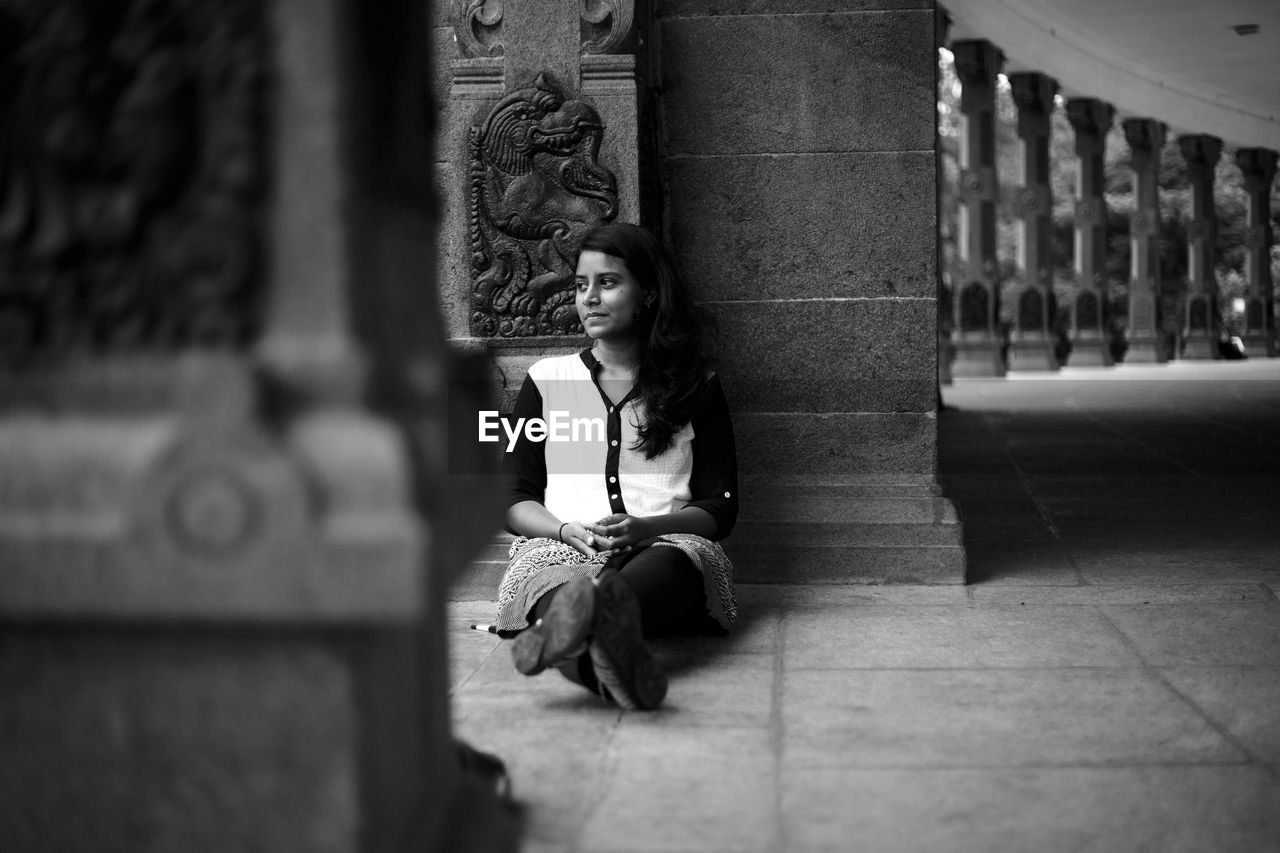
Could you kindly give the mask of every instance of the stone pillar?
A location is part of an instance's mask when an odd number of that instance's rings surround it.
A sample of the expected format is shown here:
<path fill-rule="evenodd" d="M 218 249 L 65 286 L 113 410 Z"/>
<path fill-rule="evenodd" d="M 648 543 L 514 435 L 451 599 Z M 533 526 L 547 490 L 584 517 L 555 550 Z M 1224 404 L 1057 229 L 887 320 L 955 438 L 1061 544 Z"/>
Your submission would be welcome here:
<path fill-rule="evenodd" d="M 486 2 L 453 3 L 439 21 L 452 35 L 450 63 L 437 66 L 436 76 L 448 97 L 440 130 L 437 171 L 447 199 L 440 287 L 450 339 L 455 347 L 488 352 L 495 365 L 504 409 L 513 402 L 529 365 L 540 357 L 576 351 L 586 341 L 573 307 L 572 262 L 582 235 L 599 221 L 643 221 L 641 182 L 649 178 L 640 152 L 644 47 L 634 22 L 634 0 L 557 1 L 537 3 Z M 537 125 L 542 133 L 527 135 L 524 129 Z"/>
<path fill-rule="evenodd" d="M 958 263 L 952 297 L 955 314 L 953 337 L 957 355 L 951 371 L 957 377 L 1003 376 L 1006 368 L 1002 354 L 1003 341 L 999 326 L 1000 285 L 996 252 L 996 208 L 998 192 L 995 162 L 995 82 L 1003 61 L 1003 54 L 986 40 L 961 41 L 952 45 L 956 70 L 962 84 L 961 109 L 961 206 L 959 214 Z"/>
<path fill-rule="evenodd" d="M 1218 358 L 1218 347 L 1221 323 L 1215 265 L 1217 228 L 1214 192 L 1215 170 L 1222 148 L 1222 140 L 1210 135 L 1179 136 L 1179 147 L 1187 165 L 1192 191 L 1191 216 L 1187 229 L 1188 253 L 1188 286 L 1184 319 L 1182 358 L 1205 360 Z"/>
<path fill-rule="evenodd" d="M 1070 336 L 1072 347 L 1068 361 L 1073 366 L 1109 366 L 1113 364 L 1108 324 L 1106 261 L 1106 217 L 1104 161 L 1106 136 L 1115 112 L 1111 105 L 1097 99 L 1074 98 L 1067 101 L 1068 117 L 1075 133 L 1075 149 L 1078 160 L 1075 219 L 1074 269 L 1078 289 L 1071 306 Z"/>
<path fill-rule="evenodd" d="M 1050 238 L 1052 205 L 1049 146 L 1052 113 L 1058 84 L 1052 78 L 1036 73 L 1018 73 L 1010 76 L 1013 97 L 1018 109 L 1019 158 L 1022 181 L 1018 199 L 1021 216 L 1018 234 L 1018 285 L 1015 292 L 1016 304 L 1009 353 L 1009 370 L 1054 370 L 1058 368 L 1052 324 L 1056 313 L 1052 281 Z"/>
<path fill-rule="evenodd" d="M 7 850 L 257 849 L 288 851 L 515 849 L 515 826 L 491 795 L 467 783 L 458 766 L 449 713 L 443 594 L 463 563 L 456 549 L 477 548 L 498 519 L 495 496 L 455 490 L 441 436 L 446 428 L 441 389 L 468 364 L 448 357 L 431 281 L 435 249 L 430 188 L 424 5 L 406 0 L 370 6 L 353 0 L 160 0 L 120 5 L 121 15 L 88 14 L 89 2 L 11 10 L 6 21 L 11 90 L 0 106 L 9 142 L 0 152 L 0 682 L 0 835 Z"/>
<path fill-rule="evenodd" d="M 964 579 L 964 555 L 958 519 L 936 482 L 937 301 L 935 25 L 933 8 L 868 11 L 853 0 L 825 4 L 824 14 L 798 14 L 787 0 L 752 3 L 751 14 L 721 13 L 701 3 L 659 4 L 653 37 L 659 44 L 666 232 L 687 276 L 721 321 L 721 375 L 735 419 L 743 512 L 727 545 L 742 581 L 832 583 L 900 582 L 959 583 Z"/>
<path fill-rule="evenodd" d="M 1273 357 L 1277 355 L 1277 346 L 1271 271 L 1271 250 L 1274 237 L 1271 227 L 1271 189 L 1277 166 L 1277 152 L 1269 149 L 1255 148 L 1243 148 L 1236 151 L 1236 160 L 1241 169 L 1248 198 L 1248 231 L 1246 237 L 1246 273 L 1247 283 L 1244 340 L 1248 356 L 1257 357 Z"/>
<path fill-rule="evenodd" d="M 1134 182 L 1134 211 L 1130 223 L 1131 263 L 1128 306 L 1128 346 L 1125 356 L 1125 363 L 1164 363 L 1167 359 L 1161 315 L 1162 281 L 1160 259 L 1160 237 L 1161 221 L 1159 203 L 1160 154 L 1166 139 L 1166 126 L 1154 119 L 1132 118 L 1124 121 L 1123 128 L 1130 150 L 1130 159 Z"/>
<path fill-rule="evenodd" d="M 944 273 L 943 241 L 938 239 L 936 266 L 938 302 L 937 321 L 938 335 L 937 339 L 939 399 L 941 401 L 941 386 L 953 384 L 951 367 L 955 357 L 955 349 L 952 343 L 952 317 L 950 289 L 945 282 Z M 935 6 L 935 53 L 947 44 L 951 21 L 942 6 Z M 935 206 L 937 221 L 941 224 L 943 215 L 942 192 L 944 186 L 942 156 L 937 156 L 935 166 L 936 195 Z M 940 63 L 935 63 L 935 93 L 939 90 L 941 75 Z M 935 122 L 935 150 L 941 151 L 939 128 Z"/>

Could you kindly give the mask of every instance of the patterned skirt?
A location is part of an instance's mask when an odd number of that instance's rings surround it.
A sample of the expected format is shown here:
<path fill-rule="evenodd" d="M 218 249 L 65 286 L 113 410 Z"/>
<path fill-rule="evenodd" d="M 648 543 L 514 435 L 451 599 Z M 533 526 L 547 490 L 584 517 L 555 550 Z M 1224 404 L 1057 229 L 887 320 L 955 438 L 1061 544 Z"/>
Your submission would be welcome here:
<path fill-rule="evenodd" d="M 609 554 L 586 555 L 571 546 L 549 538 L 518 537 L 510 546 L 508 566 L 499 586 L 497 628 L 503 632 L 517 632 L 529 626 L 525 616 L 544 593 L 578 577 L 596 577 L 608 561 Z M 733 581 L 733 567 L 720 545 L 703 537 L 692 534 L 667 534 L 643 547 L 675 547 L 687 555 L 703 577 L 707 612 L 727 632 L 736 623 L 737 609 Z"/>

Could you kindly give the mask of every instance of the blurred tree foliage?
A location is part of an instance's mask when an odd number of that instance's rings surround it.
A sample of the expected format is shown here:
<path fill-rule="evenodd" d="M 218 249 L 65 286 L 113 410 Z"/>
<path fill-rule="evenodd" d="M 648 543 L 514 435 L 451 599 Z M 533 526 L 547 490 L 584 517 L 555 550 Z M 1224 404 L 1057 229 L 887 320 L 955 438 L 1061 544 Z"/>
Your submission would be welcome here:
<path fill-rule="evenodd" d="M 1160 190 L 1163 314 L 1167 332 L 1177 331 L 1181 319 L 1187 272 L 1186 235 L 1192 191 L 1174 133 L 1170 132 L 1161 154 Z M 1118 118 L 1107 137 L 1106 180 L 1109 306 L 1114 323 L 1123 326 L 1126 321 L 1130 263 L 1129 218 L 1134 208 L 1134 187 L 1128 146 Z M 1052 119 L 1050 162 L 1053 202 L 1051 248 L 1055 292 L 1061 313 L 1076 291 L 1073 269 L 1073 214 L 1077 164 L 1074 148 L 1074 134 L 1065 112 L 1065 100 L 1060 95 Z M 1244 294 L 1247 284 L 1244 274 L 1247 197 L 1233 147 L 1225 145 L 1215 174 L 1215 199 L 1218 225 L 1216 271 L 1224 318 L 1231 317 L 1231 300 Z M 998 79 L 996 114 L 997 171 L 1000 188 L 997 233 L 999 268 L 1004 293 L 1000 305 L 1007 321 L 1013 304 L 1009 291 L 1016 285 L 1017 231 L 1016 194 L 1021 182 L 1017 152 L 1016 109 L 1006 77 Z M 950 284 L 950 273 L 957 256 L 960 116 L 959 105 L 961 87 L 949 51 L 940 51 L 938 107 L 942 182 L 940 230 L 944 282 Z M 1271 247 L 1272 287 L 1280 303 L 1280 245 Z M 1271 213 L 1273 230 L 1280 235 L 1280 187 L 1273 186 Z"/>

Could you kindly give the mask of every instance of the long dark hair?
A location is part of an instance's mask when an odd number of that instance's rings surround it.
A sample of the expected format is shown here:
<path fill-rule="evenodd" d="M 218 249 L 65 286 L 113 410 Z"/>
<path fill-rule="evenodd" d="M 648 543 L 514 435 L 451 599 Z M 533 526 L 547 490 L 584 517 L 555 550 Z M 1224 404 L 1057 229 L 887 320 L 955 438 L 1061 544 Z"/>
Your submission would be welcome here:
<path fill-rule="evenodd" d="M 689 422 L 712 372 L 718 327 L 711 312 L 694 301 L 669 251 L 647 230 L 634 224 L 614 222 L 595 227 L 585 235 L 579 251 L 594 250 L 621 259 L 640 285 L 644 294 L 656 297 L 637 316 L 641 353 L 636 385 L 646 408 L 646 422 L 639 427 L 637 446 L 650 460 L 670 448 L 675 434 Z"/>

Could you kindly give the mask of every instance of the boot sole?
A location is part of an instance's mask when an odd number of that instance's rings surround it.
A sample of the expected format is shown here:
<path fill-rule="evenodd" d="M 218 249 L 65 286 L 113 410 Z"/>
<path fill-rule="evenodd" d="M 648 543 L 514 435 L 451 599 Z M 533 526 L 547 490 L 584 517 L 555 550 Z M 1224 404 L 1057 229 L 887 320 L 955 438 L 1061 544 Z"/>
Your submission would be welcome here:
<path fill-rule="evenodd" d="M 513 642 L 512 651 L 513 662 L 518 671 L 529 676 L 536 675 L 586 651 L 595 612 L 595 587 L 588 578 L 578 578 L 563 586 L 558 592 L 541 620 L 518 635 Z"/>
<path fill-rule="evenodd" d="M 598 580 L 596 588 L 597 599 L 590 655 L 597 680 L 619 706 L 632 710 L 649 710 L 657 707 L 664 700 L 668 687 L 668 681 L 643 638 L 640 609 L 634 594 L 622 579 L 613 573 L 607 573 Z"/>

